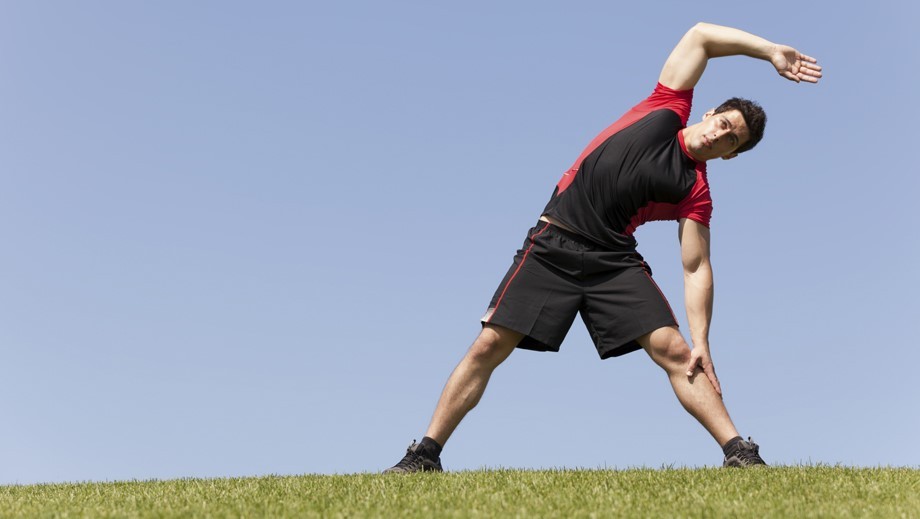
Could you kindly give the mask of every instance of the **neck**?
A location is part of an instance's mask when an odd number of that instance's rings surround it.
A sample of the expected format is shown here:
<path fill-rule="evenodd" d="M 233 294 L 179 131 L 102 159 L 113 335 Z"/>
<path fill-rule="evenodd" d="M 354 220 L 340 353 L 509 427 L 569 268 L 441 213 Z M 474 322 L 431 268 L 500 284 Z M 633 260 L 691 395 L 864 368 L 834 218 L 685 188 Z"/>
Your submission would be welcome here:
<path fill-rule="evenodd" d="M 686 127 L 679 132 L 679 141 L 681 146 L 683 150 L 689 157 L 698 162 L 703 163 L 707 160 L 696 155 L 686 144 L 686 139 L 692 135 L 691 127 Z"/>

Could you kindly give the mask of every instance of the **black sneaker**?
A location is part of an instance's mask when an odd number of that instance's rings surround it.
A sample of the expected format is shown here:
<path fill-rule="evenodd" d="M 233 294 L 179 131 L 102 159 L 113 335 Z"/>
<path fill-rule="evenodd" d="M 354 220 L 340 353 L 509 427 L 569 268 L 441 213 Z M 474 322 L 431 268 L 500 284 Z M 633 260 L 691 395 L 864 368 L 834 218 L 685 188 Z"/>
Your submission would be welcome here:
<path fill-rule="evenodd" d="M 430 458 L 425 450 L 419 448 L 422 446 L 414 441 L 408 448 L 406 454 L 399 463 L 392 467 L 383 471 L 384 474 L 424 472 L 426 471 L 441 472 L 443 471 L 439 458 Z"/>
<path fill-rule="evenodd" d="M 733 450 L 729 453 L 725 455 L 723 467 L 744 467 L 761 465 L 768 466 L 765 462 L 759 455 L 759 445 L 752 443 L 750 436 L 747 441 L 742 440 L 738 442 Z"/>

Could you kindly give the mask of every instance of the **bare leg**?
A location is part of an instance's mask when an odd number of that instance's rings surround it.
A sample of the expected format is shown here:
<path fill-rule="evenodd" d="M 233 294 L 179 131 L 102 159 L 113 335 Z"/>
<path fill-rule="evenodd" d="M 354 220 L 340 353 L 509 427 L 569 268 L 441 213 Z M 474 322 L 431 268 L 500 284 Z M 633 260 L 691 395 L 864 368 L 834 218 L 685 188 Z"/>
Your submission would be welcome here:
<path fill-rule="evenodd" d="M 520 333 L 498 326 L 486 324 L 478 337 L 473 343 L 465 356 L 451 374 L 443 390 L 426 434 L 443 446 L 464 417 L 479 401 L 484 392 L 493 370 L 508 357 L 523 337 Z"/>
<path fill-rule="evenodd" d="M 686 369 L 690 358 L 690 348 L 676 327 L 664 327 L 642 337 L 637 340 L 655 362 L 666 371 L 676 396 L 685 409 L 700 422 L 721 446 L 738 435 L 721 398 L 716 392 L 706 375 L 700 371 L 695 372 L 694 377 L 688 377 Z"/>

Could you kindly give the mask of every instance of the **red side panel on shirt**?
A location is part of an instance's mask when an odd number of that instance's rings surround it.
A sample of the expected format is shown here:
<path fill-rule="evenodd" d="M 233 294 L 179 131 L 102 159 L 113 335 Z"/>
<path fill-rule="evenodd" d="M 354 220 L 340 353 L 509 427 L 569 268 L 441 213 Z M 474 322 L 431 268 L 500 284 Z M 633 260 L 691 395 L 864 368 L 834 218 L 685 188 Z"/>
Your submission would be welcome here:
<path fill-rule="evenodd" d="M 571 183 L 584 159 L 599 146 L 616 133 L 636 122 L 652 111 L 664 108 L 670 109 L 678 115 L 684 126 L 688 121 L 692 104 L 693 90 L 675 90 L 658 83 L 652 94 L 633 108 L 592 140 L 569 170 L 563 176 L 557 184 L 557 194 L 563 192 Z"/>
<path fill-rule="evenodd" d="M 625 230 L 624 234 L 631 236 L 639 225 L 651 221 L 679 220 L 683 218 L 689 218 L 709 228 L 712 211 L 712 202 L 705 170 L 705 162 L 697 169 L 697 180 L 688 196 L 677 204 L 653 202 L 639 209 L 637 213 L 631 218 L 629 225 Z"/>
<path fill-rule="evenodd" d="M 678 204 L 677 209 L 676 219 L 688 218 L 697 222 L 709 228 L 713 206 L 708 180 L 706 174 L 705 163 L 697 166 L 697 180 L 688 196 Z"/>

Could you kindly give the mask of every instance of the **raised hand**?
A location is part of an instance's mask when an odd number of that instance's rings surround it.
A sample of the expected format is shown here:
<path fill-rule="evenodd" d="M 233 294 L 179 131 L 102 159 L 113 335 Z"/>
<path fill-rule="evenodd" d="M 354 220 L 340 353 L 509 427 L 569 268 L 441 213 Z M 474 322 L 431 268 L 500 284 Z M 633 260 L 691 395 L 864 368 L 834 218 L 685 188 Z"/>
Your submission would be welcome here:
<path fill-rule="evenodd" d="M 791 47 L 783 45 L 776 45 L 774 50 L 771 55 L 770 60 L 779 74 L 787 79 L 798 83 L 804 81 L 810 83 L 817 83 L 822 76 L 822 67 L 817 64 L 817 59 L 803 54 Z"/>

